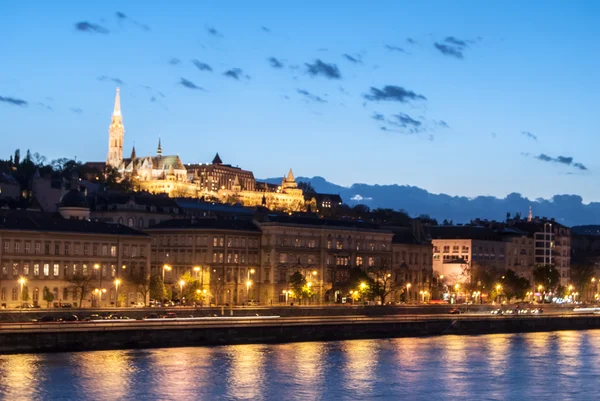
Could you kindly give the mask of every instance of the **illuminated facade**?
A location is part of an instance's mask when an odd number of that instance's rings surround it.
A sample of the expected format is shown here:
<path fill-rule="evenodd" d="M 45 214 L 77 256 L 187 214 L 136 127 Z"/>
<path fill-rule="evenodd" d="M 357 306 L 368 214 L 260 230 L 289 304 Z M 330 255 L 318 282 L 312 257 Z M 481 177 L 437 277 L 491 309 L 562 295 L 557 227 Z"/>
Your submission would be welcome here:
<path fill-rule="evenodd" d="M 120 92 L 117 88 L 114 108 L 109 129 L 109 147 L 106 161 L 106 165 L 114 168 L 126 178 L 130 179 L 135 190 L 158 194 L 163 193 L 179 198 L 200 198 L 226 203 L 239 203 L 245 206 L 262 206 L 270 209 L 290 212 L 305 211 L 310 204 L 313 208 L 317 205 L 314 200 L 305 201 L 302 190 L 298 187 L 291 169 L 280 185 L 257 182 L 250 171 L 224 164 L 218 153 L 211 164 L 197 164 L 185 166 L 177 155 L 163 155 L 161 143 L 159 139 L 156 155 L 138 157 L 134 146 L 129 158 L 123 158 L 124 127 L 120 103 Z"/>

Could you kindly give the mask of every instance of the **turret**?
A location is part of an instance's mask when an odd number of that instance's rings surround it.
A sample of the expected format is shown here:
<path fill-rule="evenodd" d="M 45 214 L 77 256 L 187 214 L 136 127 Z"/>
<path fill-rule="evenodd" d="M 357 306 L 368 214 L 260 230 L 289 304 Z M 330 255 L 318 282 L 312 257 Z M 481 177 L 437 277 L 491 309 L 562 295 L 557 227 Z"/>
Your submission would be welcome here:
<path fill-rule="evenodd" d="M 124 129 L 122 118 L 120 103 L 120 88 L 117 86 L 114 107 L 109 128 L 109 140 L 108 153 L 106 161 L 107 166 L 118 168 L 121 164 L 123 159 L 123 151 Z"/>

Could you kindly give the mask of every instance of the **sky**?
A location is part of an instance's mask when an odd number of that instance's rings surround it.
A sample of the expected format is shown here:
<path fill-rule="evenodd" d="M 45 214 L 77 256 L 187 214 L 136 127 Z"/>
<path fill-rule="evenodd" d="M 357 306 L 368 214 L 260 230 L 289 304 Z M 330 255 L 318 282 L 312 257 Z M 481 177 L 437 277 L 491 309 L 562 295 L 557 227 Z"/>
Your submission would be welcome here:
<path fill-rule="evenodd" d="M 259 178 L 283 176 L 291 167 L 297 176 L 321 176 L 341 186 L 354 183 L 414 185 L 435 193 L 466 196 L 489 195 L 503 197 L 515 191 L 531 198 L 548 198 L 556 194 L 579 194 L 585 202 L 600 201 L 599 171 L 600 81 L 600 1 L 301 1 L 99 1 L 0 1 L 0 157 L 6 158 L 17 148 L 38 152 L 52 159 L 67 157 L 85 161 L 106 160 L 108 133 L 116 86 L 120 86 L 125 135 L 124 153 L 127 158 L 135 144 L 137 155 L 155 155 L 159 136 L 164 154 L 178 154 L 185 163 L 210 162 L 217 151 L 224 162 L 250 170 Z"/>

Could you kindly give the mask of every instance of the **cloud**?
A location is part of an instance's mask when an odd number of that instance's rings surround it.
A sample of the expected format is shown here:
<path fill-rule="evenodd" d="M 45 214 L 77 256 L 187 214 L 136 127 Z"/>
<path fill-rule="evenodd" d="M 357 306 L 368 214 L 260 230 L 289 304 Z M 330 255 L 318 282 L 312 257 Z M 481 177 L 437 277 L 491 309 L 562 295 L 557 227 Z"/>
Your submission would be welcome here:
<path fill-rule="evenodd" d="M 406 51 L 402 48 L 398 46 L 392 45 L 384 45 L 384 46 L 387 50 L 392 51 L 406 53 Z"/>
<path fill-rule="evenodd" d="M 117 11 L 115 14 L 116 17 L 120 24 L 121 23 L 127 21 L 132 23 L 134 25 L 146 31 L 150 31 L 151 30 L 149 26 L 144 24 L 142 24 L 131 18 L 122 12 Z"/>
<path fill-rule="evenodd" d="M 434 45 L 439 51 L 448 56 L 457 57 L 455 58 L 463 59 L 464 57 L 462 50 L 460 48 L 436 42 Z"/>
<path fill-rule="evenodd" d="M 192 60 L 193 65 L 201 71 L 207 71 L 212 72 L 213 70 L 211 66 L 198 60 L 194 59 L 195 60 Z"/>
<path fill-rule="evenodd" d="M 355 194 L 351 199 L 351 200 L 358 201 L 368 200 L 372 200 L 372 197 L 364 197 L 359 194 Z"/>
<path fill-rule="evenodd" d="M 268 60 L 271 67 L 279 69 L 284 67 L 284 66 L 283 62 L 274 57 L 269 57 Z"/>
<path fill-rule="evenodd" d="M 427 100 L 425 96 L 416 93 L 398 86 L 392 85 L 387 85 L 380 89 L 373 87 L 370 88 L 370 92 L 362 96 L 366 99 L 373 101 L 395 101 L 403 103 L 406 103 L 413 100 Z"/>
<path fill-rule="evenodd" d="M 24 107 L 28 106 L 28 102 L 24 100 L 16 98 L 10 97 L 6 97 L 0 96 L 0 102 L 3 102 L 18 106 Z"/>
<path fill-rule="evenodd" d="M 193 82 L 182 77 L 180 80 L 179 84 L 189 89 L 200 90 L 204 91 L 204 88 L 198 86 L 194 83 Z"/>
<path fill-rule="evenodd" d="M 442 128 L 450 128 L 449 124 L 443 120 L 438 120 L 433 122 L 438 126 Z"/>
<path fill-rule="evenodd" d="M 435 138 L 433 134 L 430 134 L 428 137 L 428 141 L 429 141 L 433 142 Z"/>
<path fill-rule="evenodd" d="M 343 54 L 343 57 L 347 59 L 349 61 L 356 64 L 362 64 L 362 59 L 360 55 L 353 56 L 348 54 Z"/>
<path fill-rule="evenodd" d="M 492 138 L 495 139 L 497 138 L 497 134 L 494 132 L 492 132 L 491 135 Z"/>
<path fill-rule="evenodd" d="M 175 57 L 172 57 L 169 61 L 168 63 L 171 65 L 179 65 L 181 64 L 181 60 Z"/>
<path fill-rule="evenodd" d="M 325 63 L 318 58 L 313 64 L 305 63 L 307 70 L 308 74 L 315 76 L 322 76 L 329 79 L 341 79 L 341 74 L 336 64 L 329 64 Z"/>
<path fill-rule="evenodd" d="M 228 70 L 223 73 L 223 75 L 234 79 L 239 80 L 244 77 L 247 79 L 251 79 L 249 75 L 244 75 L 242 69 L 238 68 L 233 68 L 229 70 Z"/>
<path fill-rule="evenodd" d="M 304 95 L 307 100 L 308 98 L 308 100 L 320 103 L 327 103 L 327 101 L 318 96 L 311 93 L 306 90 L 302 89 L 296 89 L 297 93 Z"/>
<path fill-rule="evenodd" d="M 406 41 L 410 44 L 413 45 L 417 43 L 416 40 L 415 40 L 412 38 L 408 37 L 407 39 L 406 37 Z"/>
<path fill-rule="evenodd" d="M 417 129 L 422 126 L 422 122 L 414 119 L 408 115 L 406 114 L 400 113 L 393 116 L 396 120 L 393 123 L 403 128 L 410 128 Z"/>
<path fill-rule="evenodd" d="M 118 85 L 123 85 L 126 83 L 119 78 L 115 77 L 100 76 L 96 79 L 99 81 L 103 81 L 102 82 L 106 81 L 110 81 Z"/>
<path fill-rule="evenodd" d="M 264 26 L 261 26 L 261 29 L 263 32 L 270 33 L 271 31 L 268 27 Z"/>
<path fill-rule="evenodd" d="M 568 166 L 570 166 L 583 171 L 588 171 L 587 167 L 580 162 L 574 163 L 574 158 L 569 156 L 562 156 L 560 155 L 556 157 L 552 157 L 543 153 L 539 153 L 541 154 L 533 157 L 540 161 L 554 163 L 562 164 Z M 527 153 L 522 153 L 522 155 L 526 156 L 530 155 Z"/>
<path fill-rule="evenodd" d="M 207 27 L 206 29 L 207 33 L 215 37 L 217 37 L 222 38 L 223 36 L 224 35 L 215 28 L 213 27 Z"/>
<path fill-rule="evenodd" d="M 69 110 L 74 113 L 78 115 L 80 115 L 84 112 L 83 111 L 81 108 L 73 107 L 74 108 L 70 108 Z"/>
<path fill-rule="evenodd" d="M 377 121 L 385 121 L 385 119 L 384 115 L 380 113 L 374 112 L 372 116 L 372 120 L 373 119 Z"/>
<path fill-rule="evenodd" d="M 459 39 L 452 36 L 449 36 L 444 39 L 443 43 L 435 42 L 434 45 L 439 51 L 445 55 L 461 59 L 465 58 L 464 57 L 464 50 L 470 45 L 468 44 L 473 42 Z"/>
<path fill-rule="evenodd" d="M 521 134 L 528 138 L 533 140 L 536 141 L 538 140 L 537 136 L 532 133 L 528 131 L 522 131 Z"/>
<path fill-rule="evenodd" d="M 110 33 L 108 29 L 100 25 L 88 22 L 89 21 L 82 21 L 75 24 L 75 28 L 77 31 L 84 32 L 95 33 L 106 34 Z"/>

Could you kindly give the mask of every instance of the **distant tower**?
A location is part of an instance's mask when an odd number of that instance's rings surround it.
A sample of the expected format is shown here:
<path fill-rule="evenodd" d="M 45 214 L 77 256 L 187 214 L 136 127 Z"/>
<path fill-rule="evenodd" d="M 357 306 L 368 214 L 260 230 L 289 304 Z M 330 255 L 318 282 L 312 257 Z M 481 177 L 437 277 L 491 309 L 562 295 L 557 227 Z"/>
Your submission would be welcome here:
<path fill-rule="evenodd" d="M 160 137 L 159 136 L 157 151 L 157 156 L 161 157 L 162 155 L 162 150 Z"/>
<path fill-rule="evenodd" d="M 285 176 L 282 181 L 282 189 L 293 189 L 297 188 L 297 184 L 296 182 L 291 167 L 286 178 Z"/>
<path fill-rule="evenodd" d="M 123 158 L 123 150 L 124 128 L 120 105 L 120 88 L 117 86 L 114 108 L 111 121 L 109 128 L 109 142 L 108 153 L 106 161 L 107 166 L 118 168 L 122 162 Z"/>
<path fill-rule="evenodd" d="M 528 218 L 528 222 L 532 222 L 533 217 L 532 214 L 532 208 L 533 207 L 529 206 Z"/>

